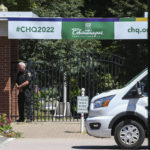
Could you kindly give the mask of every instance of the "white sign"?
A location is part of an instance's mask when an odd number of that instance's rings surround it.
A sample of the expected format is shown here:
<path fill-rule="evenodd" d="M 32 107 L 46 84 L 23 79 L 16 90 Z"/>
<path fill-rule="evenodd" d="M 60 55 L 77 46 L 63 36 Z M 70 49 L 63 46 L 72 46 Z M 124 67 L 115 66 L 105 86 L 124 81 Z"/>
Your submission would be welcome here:
<path fill-rule="evenodd" d="M 89 97 L 87 96 L 78 96 L 77 99 L 77 113 L 88 113 L 89 99 Z"/>
<path fill-rule="evenodd" d="M 60 21 L 9 21 L 8 24 L 8 32 L 9 30 L 8 38 L 11 39 L 62 39 L 61 34 L 62 26 L 62 22 Z"/>
<path fill-rule="evenodd" d="M 114 35 L 115 35 L 114 39 L 147 39 L 148 37 L 148 22 L 145 22 L 141 21 L 141 22 L 136 21 L 134 22 L 115 22 L 114 27 Z"/>

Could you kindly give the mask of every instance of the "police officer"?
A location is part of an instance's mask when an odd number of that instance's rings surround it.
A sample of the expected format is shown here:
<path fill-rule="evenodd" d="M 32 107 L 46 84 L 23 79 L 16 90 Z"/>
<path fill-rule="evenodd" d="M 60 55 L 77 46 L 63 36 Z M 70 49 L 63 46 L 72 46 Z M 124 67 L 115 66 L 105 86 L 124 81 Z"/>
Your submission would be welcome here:
<path fill-rule="evenodd" d="M 24 110 L 26 110 L 27 116 L 27 122 L 31 122 L 32 121 L 31 112 L 31 94 L 30 89 L 31 91 L 30 87 L 31 83 L 31 74 L 26 68 L 26 67 L 25 63 L 21 62 L 18 65 L 19 71 L 17 75 L 16 86 L 19 92 L 18 96 L 18 100 L 19 114 L 19 120 L 16 121 L 19 122 L 24 122 L 25 117 L 24 116 Z"/>

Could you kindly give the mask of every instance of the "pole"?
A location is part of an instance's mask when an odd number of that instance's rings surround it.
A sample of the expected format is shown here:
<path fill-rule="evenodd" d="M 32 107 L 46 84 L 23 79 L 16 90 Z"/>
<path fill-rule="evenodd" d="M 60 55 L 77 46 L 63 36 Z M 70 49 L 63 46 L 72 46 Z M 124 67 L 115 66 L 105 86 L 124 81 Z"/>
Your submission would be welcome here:
<path fill-rule="evenodd" d="M 84 113 L 81 113 L 81 133 L 85 132 L 84 131 Z"/>
<path fill-rule="evenodd" d="M 81 113 L 81 133 L 85 132 L 84 131 L 84 113 Z M 85 96 L 85 88 L 82 88 L 81 91 L 81 96 Z"/>
<path fill-rule="evenodd" d="M 148 146 L 150 150 L 150 0 L 148 0 Z"/>
<path fill-rule="evenodd" d="M 63 101 L 66 105 L 67 99 L 67 73 L 65 71 L 63 77 L 64 78 L 63 81 L 63 92 L 64 94 Z"/>
<path fill-rule="evenodd" d="M 66 116 L 66 112 L 67 98 L 67 74 L 68 73 L 64 72 L 63 77 L 63 95 L 64 109 L 64 116 Z"/>

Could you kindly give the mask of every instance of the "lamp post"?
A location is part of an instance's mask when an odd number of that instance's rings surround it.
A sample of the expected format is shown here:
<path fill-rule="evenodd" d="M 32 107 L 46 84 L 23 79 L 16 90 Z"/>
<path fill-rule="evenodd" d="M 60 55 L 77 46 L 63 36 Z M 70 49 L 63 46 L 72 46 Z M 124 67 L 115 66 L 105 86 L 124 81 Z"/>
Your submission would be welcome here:
<path fill-rule="evenodd" d="M 1 0 L 0 7 L 0 11 L 4 11 L 2 12 L 8 11 L 8 8 L 4 6 L 3 2 L 1 1 L 3 0 Z"/>

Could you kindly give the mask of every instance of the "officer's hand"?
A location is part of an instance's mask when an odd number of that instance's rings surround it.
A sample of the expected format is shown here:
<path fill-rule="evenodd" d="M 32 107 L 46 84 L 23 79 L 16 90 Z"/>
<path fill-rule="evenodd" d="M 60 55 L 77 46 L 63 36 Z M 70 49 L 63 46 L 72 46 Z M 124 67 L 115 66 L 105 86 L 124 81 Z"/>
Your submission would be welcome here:
<path fill-rule="evenodd" d="M 23 91 L 22 88 L 19 88 L 19 93 Z"/>
<path fill-rule="evenodd" d="M 17 90 L 19 87 L 17 83 L 16 86 Z"/>
<path fill-rule="evenodd" d="M 18 88 L 19 92 L 22 92 L 23 91 L 21 87 L 19 85 Z"/>
<path fill-rule="evenodd" d="M 19 93 L 23 91 L 21 87 L 18 85 L 16 85 L 16 86 L 19 91 Z"/>

